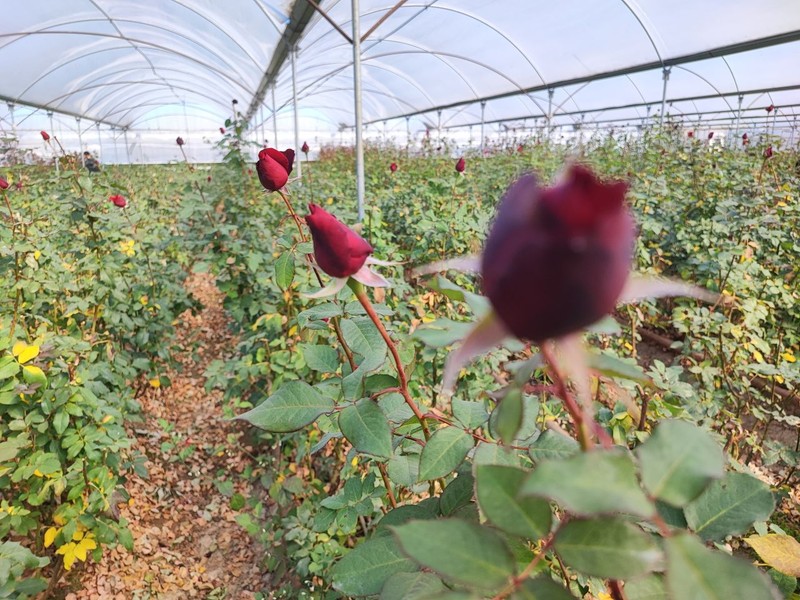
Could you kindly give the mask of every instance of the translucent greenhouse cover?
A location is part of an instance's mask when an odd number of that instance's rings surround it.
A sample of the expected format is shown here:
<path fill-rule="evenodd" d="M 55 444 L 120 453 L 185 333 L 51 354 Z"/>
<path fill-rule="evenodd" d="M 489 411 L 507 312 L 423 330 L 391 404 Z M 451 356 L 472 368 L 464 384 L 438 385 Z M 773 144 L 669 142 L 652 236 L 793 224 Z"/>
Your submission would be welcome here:
<path fill-rule="evenodd" d="M 318 10 L 306 0 L 35 0 L 13 3 L 0 25 L 0 98 L 0 124 L 6 142 L 46 155 L 38 131 L 51 129 L 68 147 L 90 149 L 108 162 L 164 161 L 180 158 L 174 139 L 181 134 L 192 160 L 215 160 L 220 127 L 235 109 L 250 117 L 250 139 L 283 147 L 294 145 L 294 88 L 301 140 L 319 144 L 351 141 L 354 116 L 352 22 L 352 5 L 359 4 L 364 118 L 367 137 L 405 142 L 437 129 L 465 144 L 479 140 L 482 121 L 486 136 L 520 134 L 544 127 L 574 130 L 602 127 L 631 128 L 660 120 L 663 100 L 665 117 L 693 128 L 778 133 L 794 140 L 800 97 L 800 9 L 798 0 L 472 0 L 317 0 Z M 296 79 L 294 87 L 288 43 L 296 44 Z M 304 11 L 311 16 L 307 23 L 296 20 Z"/>

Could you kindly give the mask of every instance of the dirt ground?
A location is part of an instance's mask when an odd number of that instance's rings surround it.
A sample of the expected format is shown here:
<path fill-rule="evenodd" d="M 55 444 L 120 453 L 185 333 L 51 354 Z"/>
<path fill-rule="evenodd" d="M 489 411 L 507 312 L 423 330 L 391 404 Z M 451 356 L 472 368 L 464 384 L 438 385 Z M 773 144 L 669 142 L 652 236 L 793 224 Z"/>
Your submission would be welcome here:
<path fill-rule="evenodd" d="M 167 373 L 173 385 L 157 389 L 149 387 L 136 398 L 142 405 L 143 422 L 130 424 L 129 431 L 137 449 L 147 457 L 148 479 L 132 476 L 125 487 L 131 498 L 127 505 L 120 505 L 121 515 L 129 521 L 135 544 L 133 553 L 120 548 L 106 552 L 100 564 L 89 562 L 64 598 L 68 600 L 222 599 L 233 600 L 253 598 L 256 592 L 269 589 L 269 576 L 262 573 L 261 559 L 263 551 L 235 521 L 236 512 L 230 508 L 230 494 L 238 492 L 248 499 L 253 493 L 246 479 L 238 476 L 252 461 L 244 441 L 243 428 L 239 423 L 224 420 L 220 403 L 220 392 L 205 392 L 203 372 L 210 362 L 232 351 L 233 343 L 222 307 L 222 296 L 208 274 L 192 275 L 186 285 L 205 307 L 195 316 L 188 312 L 182 315 L 177 334 L 182 370 Z"/>

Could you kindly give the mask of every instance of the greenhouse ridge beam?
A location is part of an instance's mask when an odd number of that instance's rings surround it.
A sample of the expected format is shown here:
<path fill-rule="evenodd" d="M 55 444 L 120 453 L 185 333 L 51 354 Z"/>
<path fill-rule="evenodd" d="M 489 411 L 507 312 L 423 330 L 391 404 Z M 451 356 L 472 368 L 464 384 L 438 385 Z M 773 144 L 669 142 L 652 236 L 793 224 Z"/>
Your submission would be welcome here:
<path fill-rule="evenodd" d="M 426 109 L 384 117 L 370 121 L 364 124 L 370 125 L 396 119 L 427 114 L 440 110 L 444 110 L 463 106 L 482 101 L 490 101 L 540 92 L 553 88 L 560 88 L 627 75 L 705 60 L 792 42 L 800 41 L 800 29 L 789 32 L 715 48 L 659 61 L 653 61 L 619 69 L 574 78 L 551 82 L 514 90 L 480 98 L 473 98 L 430 107 Z"/>
<path fill-rule="evenodd" d="M 281 38 L 278 42 L 273 57 L 258 86 L 244 118 L 247 124 L 251 121 L 258 108 L 263 102 L 268 88 L 277 78 L 279 72 L 290 53 L 301 37 L 311 18 L 315 12 L 315 8 L 306 0 L 297 0 L 294 5 L 287 24 Z"/>
<path fill-rule="evenodd" d="M 666 99 L 666 104 L 704 100 L 728 97 L 761 95 L 767 93 L 800 90 L 800 83 L 795 85 L 726 92 L 719 94 L 710 94 Z M 642 108 L 661 105 L 661 99 L 644 102 L 632 103 L 587 109 L 566 111 L 554 113 L 552 117 L 574 116 L 578 115 L 607 112 L 632 108 Z M 487 124 L 494 124 L 531 119 L 547 118 L 546 114 L 529 114 L 512 117 L 507 117 L 482 121 Z M 481 121 L 473 121 L 473 122 L 454 125 L 446 125 L 442 129 L 456 129 L 480 125 Z M 729 110 L 721 112 L 732 112 Z"/>
<path fill-rule="evenodd" d="M 61 109 L 52 108 L 46 105 L 35 104 L 29 101 L 23 101 L 3 95 L 0 95 L 0 101 L 1 101 L 11 104 L 25 106 L 39 110 L 48 111 L 81 119 L 85 119 L 97 123 L 103 124 L 112 127 L 122 128 L 126 126 L 119 123 L 108 121 L 104 119 L 95 119 L 86 115 L 73 112 Z"/>

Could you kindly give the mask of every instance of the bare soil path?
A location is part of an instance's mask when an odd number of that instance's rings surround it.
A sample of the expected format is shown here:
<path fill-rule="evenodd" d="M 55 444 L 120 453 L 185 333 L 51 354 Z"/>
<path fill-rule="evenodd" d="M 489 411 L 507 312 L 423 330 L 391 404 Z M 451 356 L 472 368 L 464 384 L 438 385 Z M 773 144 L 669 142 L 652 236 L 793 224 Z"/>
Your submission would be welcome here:
<path fill-rule="evenodd" d="M 122 517 L 129 521 L 134 540 L 134 551 L 129 553 L 121 547 L 107 552 L 99 564 L 90 563 L 80 575 L 80 584 L 65 596 L 66 600 L 181 600 L 185 599 L 232 600 L 253 598 L 256 592 L 269 589 L 269 582 L 261 567 L 262 550 L 235 521 L 236 512 L 230 508 L 230 494 L 238 492 L 247 498 L 253 495 L 247 480 L 238 476 L 247 467 L 256 468 L 244 440 L 244 430 L 239 423 L 224 421 L 219 391 L 205 392 L 203 373 L 210 362 L 231 352 L 234 344 L 222 306 L 222 297 L 209 274 L 195 274 L 187 282 L 188 289 L 205 307 L 196 315 L 182 314 L 177 333 L 182 370 L 167 373 L 173 385 L 159 389 L 149 388 L 136 397 L 142 405 L 143 422 L 130 424 L 129 431 L 137 449 L 147 457 L 148 479 L 133 476 L 125 486 L 132 499 L 127 505 L 120 505 Z"/>

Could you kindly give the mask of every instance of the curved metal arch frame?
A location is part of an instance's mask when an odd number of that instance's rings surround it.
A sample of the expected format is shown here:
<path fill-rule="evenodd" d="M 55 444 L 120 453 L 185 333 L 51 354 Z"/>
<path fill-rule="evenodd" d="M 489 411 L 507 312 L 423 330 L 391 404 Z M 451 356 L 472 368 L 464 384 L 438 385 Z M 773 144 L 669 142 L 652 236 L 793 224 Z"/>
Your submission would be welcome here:
<path fill-rule="evenodd" d="M 198 110 L 206 113 L 215 115 L 216 119 L 219 120 L 223 113 L 215 112 L 210 108 L 205 105 L 192 102 L 191 103 L 187 102 L 184 106 L 191 106 L 193 110 Z M 130 112 L 134 111 L 145 105 L 139 104 L 133 107 L 125 107 L 119 108 L 119 103 L 113 107 L 113 112 L 107 113 L 109 116 L 122 112 L 123 118 L 127 118 Z M 160 90 L 155 89 L 151 89 L 140 92 L 133 97 L 139 98 L 151 94 L 160 92 Z M 135 118 L 125 126 L 130 128 L 136 121 Z M 149 98 L 146 100 L 154 100 Z"/>

